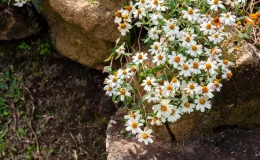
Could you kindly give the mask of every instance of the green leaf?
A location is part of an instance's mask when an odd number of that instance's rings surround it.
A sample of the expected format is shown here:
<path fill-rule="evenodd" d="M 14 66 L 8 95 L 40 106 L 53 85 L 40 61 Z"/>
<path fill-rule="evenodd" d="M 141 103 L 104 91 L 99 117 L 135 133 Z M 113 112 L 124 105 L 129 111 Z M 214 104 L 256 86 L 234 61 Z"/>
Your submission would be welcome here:
<path fill-rule="evenodd" d="M 32 0 L 32 2 L 38 13 L 40 13 L 40 0 Z"/>

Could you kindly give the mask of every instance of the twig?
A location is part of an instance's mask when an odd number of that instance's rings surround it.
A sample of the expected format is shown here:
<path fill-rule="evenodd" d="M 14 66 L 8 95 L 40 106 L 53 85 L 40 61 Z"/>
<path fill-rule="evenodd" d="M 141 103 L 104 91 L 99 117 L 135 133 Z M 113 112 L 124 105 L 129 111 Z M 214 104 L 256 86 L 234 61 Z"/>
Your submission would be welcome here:
<path fill-rule="evenodd" d="M 138 40 L 139 52 L 141 51 L 140 39 L 143 26 L 141 24 L 140 32 L 139 33 Z"/>

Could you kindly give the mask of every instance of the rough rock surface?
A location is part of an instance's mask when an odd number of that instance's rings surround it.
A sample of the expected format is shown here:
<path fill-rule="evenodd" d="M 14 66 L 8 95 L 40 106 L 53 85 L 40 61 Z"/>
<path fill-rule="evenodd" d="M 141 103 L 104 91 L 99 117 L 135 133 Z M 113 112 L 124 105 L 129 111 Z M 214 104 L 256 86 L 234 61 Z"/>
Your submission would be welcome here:
<path fill-rule="evenodd" d="M 50 27 L 51 36 L 56 42 L 54 45 L 58 52 L 71 59 L 89 67 L 101 70 L 104 65 L 104 61 L 109 55 L 108 49 L 114 47 L 114 43 L 120 34 L 117 29 L 117 25 L 114 22 L 114 13 L 120 8 L 124 1 L 125 0 L 96 0 L 92 3 L 88 3 L 88 1 L 78 0 L 47 0 L 45 1 L 41 1 L 41 12 L 46 18 Z"/>
<path fill-rule="evenodd" d="M 21 8 L 13 7 L 8 8 L 8 6 L 4 4 L 0 4 L 0 40 L 8 40 L 21 39 L 29 36 L 37 32 L 38 27 L 37 24 L 37 16 L 36 18 L 32 16 L 33 12 L 33 11 L 30 10 L 30 7 L 26 8 L 25 7 Z"/>

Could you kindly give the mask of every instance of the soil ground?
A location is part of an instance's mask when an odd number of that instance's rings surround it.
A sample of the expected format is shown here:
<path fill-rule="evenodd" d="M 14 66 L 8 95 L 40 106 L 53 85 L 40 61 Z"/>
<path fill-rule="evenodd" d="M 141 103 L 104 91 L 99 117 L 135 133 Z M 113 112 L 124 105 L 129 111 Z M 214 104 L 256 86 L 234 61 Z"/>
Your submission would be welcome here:
<path fill-rule="evenodd" d="M 0 88 L 2 84 L 0 91 L 0 107 L 1 111 L 0 116 L 0 159 L 60 159 L 64 160 L 71 159 L 106 159 L 105 144 L 105 132 L 110 116 L 113 115 L 116 109 L 109 97 L 105 96 L 103 89 L 103 82 L 106 75 L 96 70 L 90 69 L 59 55 L 50 47 L 52 42 L 48 37 L 42 36 L 35 36 L 25 40 L 6 42 L 0 42 Z"/>

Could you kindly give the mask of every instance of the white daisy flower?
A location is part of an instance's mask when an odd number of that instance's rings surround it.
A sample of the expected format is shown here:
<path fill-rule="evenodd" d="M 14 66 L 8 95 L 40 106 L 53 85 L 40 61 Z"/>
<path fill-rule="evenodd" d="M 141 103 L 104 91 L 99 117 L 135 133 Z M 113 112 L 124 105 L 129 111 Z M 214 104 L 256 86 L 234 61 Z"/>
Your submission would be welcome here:
<path fill-rule="evenodd" d="M 213 20 L 213 18 L 209 15 L 211 14 L 201 14 L 198 21 L 200 23 L 205 22 L 209 22 Z"/>
<path fill-rule="evenodd" d="M 166 21 L 166 26 L 163 26 L 163 28 L 166 34 L 170 36 L 174 36 L 178 34 L 179 34 L 179 27 L 175 25 L 177 24 L 175 24 L 176 20 L 174 19 L 168 19 L 170 20 Z"/>
<path fill-rule="evenodd" d="M 127 79 L 132 77 L 132 73 L 130 72 L 130 68 L 125 68 L 127 69 L 119 69 L 118 72 L 117 77 L 121 79 Z"/>
<path fill-rule="evenodd" d="M 172 51 L 172 55 L 169 55 L 168 58 L 169 58 L 168 63 L 172 65 L 173 65 L 174 68 L 176 68 L 184 63 L 184 60 L 185 62 L 187 58 L 184 56 L 180 54 L 177 55 L 175 51 Z"/>
<path fill-rule="evenodd" d="M 109 75 L 108 79 L 104 81 L 106 82 L 105 83 L 109 85 L 113 88 L 117 88 L 122 87 L 120 86 L 124 83 L 123 82 L 121 79 L 117 78 L 117 74 L 115 75 Z"/>
<path fill-rule="evenodd" d="M 173 78 L 172 78 L 171 82 L 170 82 L 172 86 L 172 87 L 176 88 L 176 89 L 180 87 L 180 81 L 175 77 Z"/>
<path fill-rule="evenodd" d="M 236 16 L 235 15 L 231 15 L 231 12 L 229 12 L 225 14 L 223 13 L 222 13 L 220 18 L 220 22 L 226 25 L 235 25 L 236 23 L 235 22 Z"/>
<path fill-rule="evenodd" d="M 186 77 L 192 76 L 191 75 L 191 64 L 188 63 L 190 62 L 186 62 L 184 63 L 179 67 L 177 68 L 180 70 L 179 75 Z"/>
<path fill-rule="evenodd" d="M 228 70 L 229 67 L 234 64 L 234 63 L 227 60 L 228 59 L 225 59 L 217 61 L 219 62 L 219 66 L 221 66 L 222 70 Z"/>
<path fill-rule="evenodd" d="M 148 5 L 148 1 L 150 0 L 138 0 L 140 1 L 136 3 L 136 7 L 137 6 L 140 8 L 146 8 Z"/>
<path fill-rule="evenodd" d="M 210 9 L 216 11 L 218 11 L 219 8 L 224 9 L 225 8 L 223 4 L 221 3 L 224 3 L 220 0 L 208 0 L 208 4 L 210 5 Z"/>
<path fill-rule="evenodd" d="M 229 70 L 224 70 L 226 71 L 222 74 L 222 78 L 225 79 L 231 79 L 233 75 L 231 71 Z"/>
<path fill-rule="evenodd" d="M 188 54 L 194 57 L 198 57 L 196 56 L 201 55 L 202 51 L 202 45 L 192 44 L 192 45 L 187 47 L 188 51 L 187 52 Z"/>
<path fill-rule="evenodd" d="M 119 23 L 118 31 L 119 30 L 120 31 L 122 36 L 125 36 L 128 31 L 129 33 L 129 31 L 132 27 L 133 26 L 125 22 L 123 23 Z"/>
<path fill-rule="evenodd" d="M 25 4 L 26 4 L 27 0 L 15 0 L 14 6 L 21 7 Z"/>
<path fill-rule="evenodd" d="M 146 99 L 148 103 L 154 102 L 154 103 L 159 101 L 160 100 L 160 96 L 158 92 L 156 92 L 153 90 L 149 92 L 148 93 L 146 96 L 144 96 L 145 101 Z"/>
<path fill-rule="evenodd" d="M 153 12 L 155 13 L 149 14 L 150 18 L 154 25 L 158 25 L 159 24 L 158 19 L 163 19 L 163 15 L 162 17 L 161 13 L 157 12 Z"/>
<path fill-rule="evenodd" d="M 148 31 L 148 36 L 153 40 L 159 39 L 159 35 L 161 32 L 161 30 L 157 30 L 157 29 L 156 25 L 155 27 L 151 28 L 152 29 Z"/>
<path fill-rule="evenodd" d="M 120 100 L 123 101 L 124 101 L 126 97 L 130 97 L 131 95 L 131 94 L 126 88 L 123 88 L 119 89 L 118 95 L 120 95 Z"/>
<path fill-rule="evenodd" d="M 140 132 L 138 135 L 138 141 L 140 142 L 144 142 L 146 146 L 147 145 L 150 143 L 153 143 L 153 139 L 152 141 L 151 136 L 152 130 L 150 129 L 146 130 L 145 128 L 145 130 Z"/>
<path fill-rule="evenodd" d="M 200 66 L 204 63 L 202 62 L 197 58 L 193 59 L 195 60 L 190 59 L 189 62 L 191 65 L 191 72 L 196 75 L 201 73 L 201 71 L 199 67 Z"/>
<path fill-rule="evenodd" d="M 105 91 L 106 89 L 106 93 L 105 94 L 109 96 L 116 95 L 117 93 L 116 89 L 117 90 L 118 89 L 113 87 L 109 84 L 105 86 L 104 89 Z"/>
<path fill-rule="evenodd" d="M 168 97 L 174 95 L 175 91 L 174 88 L 175 90 L 175 84 L 173 83 L 169 83 L 168 81 L 164 81 L 164 85 L 160 88 L 162 88 L 162 94 L 163 96 Z"/>
<path fill-rule="evenodd" d="M 217 32 L 215 33 L 210 36 L 208 36 L 209 41 L 214 43 L 215 44 L 221 43 L 223 39 L 224 40 L 223 36 L 222 38 L 223 35 Z"/>
<path fill-rule="evenodd" d="M 217 27 L 211 24 L 213 23 L 209 22 L 204 22 L 199 26 L 201 26 L 200 31 L 202 31 L 204 35 L 206 35 L 210 34 L 211 35 L 216 32 L 215 30 L 216 28 Z"/>
<path fill-rule="evenodd" d="M 128 120 L 131 119 L 136 120 L 134 121 L 139 121 L 141 119 L 142 115 L 141 115 L 139 110 L 135 112 L 129 112 L 126 116 L 125 114 L 124 119 Z"/>
<path fill-rule="evenodd" d="M 207 86 L 203 86 L 199 87 L 202 89 L 200 91 L 199 89 L 199 94 L 205 95 L 204 96 L 209 98 L 213 98 L 215 96 L 211 93 L 214 92 L 214 88 L 212 88 L 212 86 L 208 84 Z"/>
<path fill-rule="evenodd" d="M 150 0 L 149 3 L 148 7 L 152 9 L 153 10 L 160 11 L 164 11 L 162 12 L 167 11 L 165 10 L 169 8 L 163 5 L 164 1 L 165 0 Z"/>
<path fill-rule="evenodd" d="M 144 125 L 142 123 L 138 123 L 138 121 L 134 119 L 129 119 L 126 123 L 126 127 L 127 125 L 126 129 L 127 131 L 131 131 L 133 135 L 134 134 L 140 133 L 143 131 L 139 128 Z"/>
<path fill-rule="evenodd" d="M 217 74 L 216 70 L 218 69 L 217 62 L 213 60 L 213 62 L 210 58 L 206 61 L 208 62 L 203 62 L 205 63 L 198 68 L 203 69 L 206 71 L 204 72 L 209 72 L 211 76 L 212 75 L 216 75 Z"/>
<path fill-rule="evenodd" d="M 150 124 L 152 125 L 156 125 L 154 124 L 158 125 L 156 126 L 163 125 L 161 124 L 166 122 L 166 119 L 162 117 L 160 118 L 159 118 L 155 116 L 153 117 L 149 116 L 146 118 L 151 120 Z"/>
<path fill-rule="evenodd" d="M 206 108 L 209 109 L 211 109 L 211 105 L 209 100 L 208 102 L 208 99 L 202 96 L 197 96 L 195 100 L 196 108 L 198 111 L 204 112 Z"/>
<path fill-rule="evenodd" d="M 184 20 L 185 19 L 189 19 L 187 20 L 189 21 L 193 24 L 199 20 L 199 13 L 196 13 L 200 11 L 197 9 L 193 9 L 190 7 L 188 7 L 188 11 L 182 11 L 183 15 Z"/>
<path fill-rule="evenodd" d="M 229 5 L 234 8 L 235 6 L 239 5 L 239 2 L 236 0 L 226 0 L 225 4 L 226 3 L 228 5 Z"/>
<path fill-rule="evenodd" d="M 162 44 L 158 42 L 154 42 L 152 46 L 151 44 L 151 49 L 147 50 L 153 55 L 156 54 L 162 51 Z"/>
<path fill-rule="evenodd" d="M 155 111 L 153 112 L 157 112 L 157 117 L 159 118 L 163 117 L 166 118 L 172 113 L 171 109 L 173 106 L 168 103 L 172 100 L 166 99 L 162 99 L 160 104 L 155 105 L 151 108 Z"/>
<path fill-rule="evenodd" d="M 181 107 L 181 112 L 184 113 L 190 113 L 194 111 L 195 105 L 195 104 L 189 102 L 187 98 L 183 99 L 183 101 L 181 105 L 182 109 Z"/>
<path fill-rule="evenodd" d="M 121 23 L 122 21 L 122 11 L 124 10 L 120 9 L 122 10 L 117 10 L 119 11 L 115 12 L 115 18 L 114 22 L 117 23 Z"/>
<path fill-rule="evenodd" d="M 137 54 L 131 58 L 133 58 L 133 61 L 136 65 L 141 64 L 145 61 L 143 60 L 147 60 L 148 59 L 147 54 L 148 53 L 139 52 L 141 53 L 137 52 L 139 53 L 135 53 Z"/>
<path fill-rule="evenodd" d="M 172 106 L 171 109 L 171 113 L 168 117 L 168 119 L 167 117 L 168 122 L 172 122 L 172 123 L 176 121 L 181 118 L 181 114 L 180 116 L 181 113 L 179 109 L 178 110 L 176 106 Z"/>
<path fill-rule="evenodd" d="M 214 83 L 209 83 L 209 87 L 210 87 L 217 91 L 218 92 L 220 92 L 221 87 L 222 89 L 222 84 L 220 83 L 218 79 L 216 79 L 212 82 Z"/>
<path fill-rule="evenodd" d="M 146 17 L 146 13 L 145 8 L 140 8 L 135 10 L 134 9 L 133 15 L 134 13 L 134 18 L 138 18 L 137 17 L 140 19 L 143 19 L 141 18 Z"/>
<path fill-rule="evenodd" d="M 142 81 L 144 82 L 140 85 L 143 86 L 144 86 L 144 90 L 149 92 L 153 89 L 151 88 L 154 87 L 158 85 L 155 78 L 150 77 L 146 77 L 146 79 Z"/>
<path fill-rule="evenodd" d="M 196 42 L 194 40 L 195 34 L 191 34 L 191 35 L 188 33 L 182 33 L 184 34 L 181 38 L 180 40 L 182 41 L 182 45 L 185 47 L 188 47 L 194 44 L 196 44 Z"/>
<path fill-rule="evenodd" d="M 116 53 L 118 53 L 120 55 L 124 55 L 125 53 L 125 41 L 117 50 L 116 48 Z"/>
<path fill-rule="evenodd" d="M 205 52 L 206 55 L 209 56 L 210 59 L 215 60 L 219 60 L 219 57 L 223 56 L 222 55 L 222 51 L 218 46 L 214 46 L 216 47 L 210 49 L 206 48 L 204 48 Z"/>
<path fill-rule="evenodd" d="M 166 56 L 164 52 L 160 52 L 162 53 L 158 53 L 153 57 L 153 61 L 151 62 L 156 63 L 157 66 L 164 64 L 165 64 L 166 58 Z"/>
<path fill-rule="evenodd" d="M 129 11 L 127 10 L 122 10 L 121 15 L 123 19 L 123 21 L 127 23 L 131 22 L 131 16 Z"/>
<path fill-rule="evenodd" d="M 185 89 L 184 87 L 184 91 L 186 91 L 186 93 L 193 95 L 197 93 L 197 90 L 198 84 L 194 82 L 189 82 L 187 86 L 186 87 Z"/>

